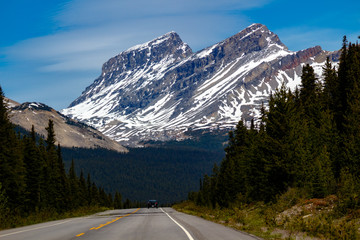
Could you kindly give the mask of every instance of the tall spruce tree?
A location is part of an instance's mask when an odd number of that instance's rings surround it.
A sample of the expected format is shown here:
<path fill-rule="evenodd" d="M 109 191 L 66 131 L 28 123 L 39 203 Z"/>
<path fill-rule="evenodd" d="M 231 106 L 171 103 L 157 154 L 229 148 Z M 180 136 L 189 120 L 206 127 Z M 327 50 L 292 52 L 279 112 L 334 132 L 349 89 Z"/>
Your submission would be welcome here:
<path fill-rule="evenodd" d="M 360 167 L 360 127 L 357 123 L 360 118 L 360 48 L 358 44 L 353 44 L 349 43 L 347 53 L 345 60 L 346 64 L 346 69 L 344 70 L 347 80 L 347 100 L 346 104 L 347 108 L 344 114 L 343 130 L 343 134 L 342 141 L 344 144 L 344 150 L 347 154 L 345 156 L 346 161 L 345 166 L 351 169 L 353 174 L 358 175 L 360 174 L 359 165 Z"/>
<path fill-rule="evenodd" d="M 114 201 L 114 208 L 117 209 L 122 209 L 123 207 L 122 197 L 120 193 L 117 191 L 115 192 Z"/>
<path fill-rule="evenodd" d="M 283 83 L 282 86 L 274 93 L 276 94 L 270 96 L 269 105 L 269 109 L 266 120 L 266 136 L 264 140 L 265 145 L 263 149 L 266 159 L 265 167 L 268 171 L 268 181 L 272 183 L 269 187 L 269 195 L 275 196 L 284 191 L 292 180 L 291 170 L 293 165 L 289 158 L 289 150 L 291 146 L 289 141 L 290 137 L 292 120 L 296 109 L 294 108 L 293 97 L 287 90 Z"/>
<path fill-rule="evenodd" d="M 71 165 L 69 169 L 68 177 L 69 185 L 69 204 L 71 209 L 75 209 L 79 207 L 81 205 L 79 180 L 76 175 L 75 168 L 74 160 L 72 159 Z"/>
<path fill-rule="evenodd" d="M 18 211 L 22 211 L 26 187 L 25 182 L 25 168 L 24 166 L 21 146 L 21 142 L 15 133 L 13 126 L 9 119 L 8 110 L 5 100 L 4 94 L 0 86 L 0 183 L 2 183 L 3 187 L 8 198 L 8 203 L 10 208 Z"/>
<path fill-rule="evenodd" d="M 49 180 L 47 185 L 48 197 L 47 201 L 49 202 L 49 207 L 55 208 L 55 209 L 60 211 L 63 210 L 63 202 L 64 202 L 62 190 L 63 190 L 62 183 L 61 173 L 59 163 L 59 158 L 57 150 L 55 143 L 56 141 L 53 121 L 49 118 L 48 127 L 46 127 L 47 133 L 47 137 L 45 141 L 46 145 L 46 150 L 47 173 Z"/>
<path fill-rule="evenodd" d="M 24 137 L 24 161 L 26 169 L 26 175 L 27 197 L 26 195 L 27 201 L 26 206 L 29 211 L 34 211 L 36 207 L 39 207 L 40 203 L 41 176 L 42 172 L 43 165 L 39 156 L 40 154 L 36 142 L 36 136 L 33 124 L 29 137 Z"/>

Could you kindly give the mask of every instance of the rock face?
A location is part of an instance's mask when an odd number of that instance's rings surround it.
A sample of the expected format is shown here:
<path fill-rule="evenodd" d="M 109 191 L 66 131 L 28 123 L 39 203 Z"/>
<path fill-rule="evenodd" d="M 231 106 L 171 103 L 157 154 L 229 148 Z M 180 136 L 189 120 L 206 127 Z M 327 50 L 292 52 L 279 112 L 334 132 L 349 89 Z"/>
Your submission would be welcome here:
<path fill-rule="evenodd" d="M 64 114 L 95 127 L 108 136 L 124 144 L 133 144 L 139 141 L 152 139 L 163 140 L 184 138 L 184 131 L 192 129 L 232 128 L 241 118 L 248 120 L 258 116 L 262 102 L 266 103 L 269 94 L 284 82 L 292 89 L 299 84 L 303 64 L 309 64 L 313 66 L 316 73 L 321 74 L 323 64 L 328 56 L 334 61 L 338 61 L 338 53 L 324 51 L 318 46 L 297 52 L 289 51 L 276 34 L 268 30 L 266 26 L 259 24 L 253 24 L 237 34 L 223 41 L 194 54 L 188 45 L 182 42 L 180 38 L 174 31 L 144 44 L 133 47 L 112 58 L 103 65 L 101 76 L 97 79 L 66 109 L 62 110 Z"/>
<path fill-rule="evenodd" d="M 11 122 L 24 128 L 30 132 L 33 124 L 36 132 L 41 135 L 46 136 L 47 133 L 45 128 L 48 126 L 49 119 L 53 120 L 57 142 L 63 147 L 71 147 L 94 148 L 100 147 L 120 152 L 127 152 L 128 150 L 115 141 L 107 137 L 97 130 L 84 124 L 63 115 L 45 104 L 39 103 L 28 103 L 19 104 L 12 101 L 8 101 L 11 109 L 10 116 Z"/>

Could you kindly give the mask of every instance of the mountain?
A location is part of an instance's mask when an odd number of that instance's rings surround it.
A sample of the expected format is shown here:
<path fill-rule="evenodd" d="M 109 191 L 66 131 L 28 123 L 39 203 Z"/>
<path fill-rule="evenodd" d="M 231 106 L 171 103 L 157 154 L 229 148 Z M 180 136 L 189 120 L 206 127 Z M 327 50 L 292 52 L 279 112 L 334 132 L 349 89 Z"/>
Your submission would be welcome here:
<path fill-rule="evenodd" d="M 91 127 L 63 115 L 45 104 L 32 102 L 33 103 L 28 102 L 21 104 L 11 100 L 7 99 L 8 105 L 10 108 L 10 119 L 12 123 L 18 125 L 27 130 L 30 131 L 33 124 L 36 132 L 41 135 L 46 136 L 47 133 L 45 127 L 47 127 L 49 119 L 53 120 L 57 142 L 63 147 L 104 148 L 120 152 L 126 152 L 128 150 L 115 141 L 107 137 L 97 130 Z"/>
<path fill-rule="evenodd" d="M 301 71 L 304 64 L 311 64 L 319 76 L 322 71 L 322 67 L 327 57 L 336 62 L 339 57 L 339 53 L 325 51 L 319 46 L 296 52 L 291 51 L 280 41 L 279 37 L 262 24 L 253 24 L 237 34 L 221 42 L 195 53 L 182 41 L 177 33 L 171 32 L 144 44 L 133 47 L 112 58 L 103 65 L 101 75 L 74 101 L 62 113 L 94 127 L 113 139 L 124 144 L 135 144 L 140 141 L 147 140 L 157 140 L 184 139 L 188 130 L 233 128 L 240 119 L 248 120 L 258 117 L 261 104 L 267 102 L 269 94 L 284 82 L 289 87 L 293 89 L 301 82 Z"/>

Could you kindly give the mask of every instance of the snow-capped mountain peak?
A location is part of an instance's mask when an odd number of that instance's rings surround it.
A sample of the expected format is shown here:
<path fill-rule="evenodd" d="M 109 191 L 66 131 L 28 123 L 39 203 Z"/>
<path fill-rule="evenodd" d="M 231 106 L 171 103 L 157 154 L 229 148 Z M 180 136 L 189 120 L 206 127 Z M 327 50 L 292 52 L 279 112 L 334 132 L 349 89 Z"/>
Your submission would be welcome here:
<path fill-rule="evenodd" d="M 125 53 L 130 52 L 136 51 L 140 51 L 147 48 L 151 48 L 161 44 L 162 43 L 171 40 L 175 40 L 179 42 L 182 42 L 179 36 L 176 32 L 172 31 L 171 31 L 157 38 L 142 44 L 136 45 L 126 50 Z"/>
<path fill-rule="evenodd" d="M 279 37 L 262 24 L 253 24 L 235 35 L 196 53 L 192 52 L 189 46 L 183 42 L 175 32 L 170 32 L 151 41 L 131 48 L 112 58 L 103 65 L 101 76 L 81 94 L 63 113 L 93 126 L 112 138 L 125 144 L 148 139 L 158 139 L 162 140 L 184 137 L 184 132 L 189 129 L 216 128 L 223 128 L 232 127 L 242 118 L 249 119 L 257 115 L 262 102 L 266 102 L 269 94 L 284 81 L 293 87 L 300 83 L 301 66 L 306 63 L 312 64 L 317 72 L 321 72 L 321 67 L 327 56 L 333 54 L 332 59 L 336 59 L 337 54 L 323 51 L 319 46 L 298 52 L 292 52 L 280 41 Z"/>

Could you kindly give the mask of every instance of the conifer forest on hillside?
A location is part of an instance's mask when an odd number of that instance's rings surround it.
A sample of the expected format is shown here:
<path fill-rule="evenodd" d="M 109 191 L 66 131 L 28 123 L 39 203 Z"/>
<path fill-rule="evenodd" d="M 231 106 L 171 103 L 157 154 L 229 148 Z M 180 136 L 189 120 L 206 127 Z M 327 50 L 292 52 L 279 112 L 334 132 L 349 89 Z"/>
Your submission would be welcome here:
<path fill-rule="evenodd" d="M 189 200 L 198 206 L 217 211 L 217 209 L 232 209 L 235 219 L 239 218 L 238 213 L 242 206 L 257 203 L 266 204 L 260 214 L 268 226 L 289 228 L 293 231 L 309 231 L 314 236 L 335 239 L 358 239 L 359 235 L 357 222 L 359 218 L 360 198 L 360 44 L 348 43 L 344 36 L 339 65 L 334 67 L 328 59 L 323 69 L 323 81 L 317 79 L 311 66 L 307 65 L 303 67 L 301 86 L 292 92 L 283 85 L 275 92 L 271 94 L 268 107 L 263 106 L 261 110 L 261 120 L 257 123 L 252 122 L 248 129 L 241 120 L 235 130 L 230 132 L 228 145 L 225 149 L 226 154 L 219 166 L 215 165 L 211 175 L 206 175 L 201 179 L 199 192 L 189 192 Z M 314 215 L 314 211 L 305 211 L 292 214 L 300 216 L 294 221 L 284 210 L 298 204 L 297 210 L 310 203 L 327 210 L 318 216 Z M 287 216 L 285 221 L 280 221 L 282 214 Z"/>
<path fill-rule="evenodd" d="M 97 186 L 91 179 L 90 173 L 85 177 L 82 171 L 79 177 L 76 174 L 73 160 L 68 172 L 65 171 L 61 148 L 60 145 L 55 145 L 56 140 L 54 130 L 54 125 L 51 119 L 46 129 L 48 134 L 46 139 L 39 138 L 32 127 L 31 133 L 23 135 L 15 131 L 14 126 L 9 122 L 8 110 L 5 104 L 3 92 L 0 87 L 0 229 L 5 228 L 52 219 L 63 216 L 70 213 L 76 212 L 89 213 L 93 211 L 99 211 L 100 207 L 114 207 L 118 208 L 129 207 L 131 203 L 129 200 L 123 202 L 121 194 L 116 192 L 114 196 L 105 192 L 103 188 Z M 27 222 L 26 218 L 32 218 Z"/>

